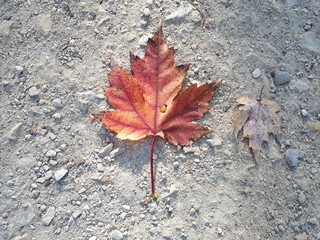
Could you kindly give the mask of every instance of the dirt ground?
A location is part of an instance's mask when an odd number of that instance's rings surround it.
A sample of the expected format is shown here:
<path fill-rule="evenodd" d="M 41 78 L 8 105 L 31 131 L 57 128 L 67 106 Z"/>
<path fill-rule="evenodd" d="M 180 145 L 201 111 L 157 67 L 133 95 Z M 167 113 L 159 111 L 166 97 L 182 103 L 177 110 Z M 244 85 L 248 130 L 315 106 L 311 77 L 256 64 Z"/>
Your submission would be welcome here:
<path fill-rule="evenodd" d="M 0 240 L 51 239 L 97 240 L 104 239 L 162 239 L 169 240 L 182 239 L 271 240 L 275 239 L 320 240 L 320 131 L 320 2 L 316 0 L 244 0 L 224 1 L 202 0 L 145 0 L 141 1 L 91 0 L 76 1 L 58 0 L 0 0 Z M 215 131 L 186 147 L 175 147 L 158 137 L 155 148 L 155 165 L 157 201 L 150 201 L 150 165 L 149 160 L 151 137 L 140 141 L 120 141 L 98 121 L 90 122 L 89 115 L 112 108 L 103 94 L 103 88 L 108 86 L 109 59 L 112 55 L 117 64 L 129 70 L 129 51 L 143 58 L 147 40 L 156 31 L 159 19 L 163 21 L 163 30 L 170 46 L 175 48 L 176 65 L 192 63 L 184 86 L 194 83 L 201 84 L 223 78 L 223 82 L 211 102 L 212 108 L 199 122 Z M 239 138 L 234 140 L 232 134 L 232 119 L 238 97 L 250 94 L 257 97 L 264 84 L 263 97 L 272 99 L 281 105 L 282 133 L 277 142 L 272 136 L 269 144 L 265 144 L 256 167 L 247 143 Z"/>

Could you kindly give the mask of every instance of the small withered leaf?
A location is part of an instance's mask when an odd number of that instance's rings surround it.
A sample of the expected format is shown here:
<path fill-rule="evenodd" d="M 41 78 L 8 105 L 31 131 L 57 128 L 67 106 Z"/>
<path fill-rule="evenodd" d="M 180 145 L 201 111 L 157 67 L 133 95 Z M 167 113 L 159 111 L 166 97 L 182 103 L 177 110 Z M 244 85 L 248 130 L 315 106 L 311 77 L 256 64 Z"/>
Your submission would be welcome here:
<path fill-rule="evenodd" d="M 233 135 L 236 139 L 241 130 L 243 130 L 242 135 L 243 138 L 249 138 L 249 146 L 252 150 L 255 158 L 257 161 L 260 157 L 260 153 L 263 142 L 269 142 L 269 134 L 276 136 L 281 135 L 281 123 L 279 115 L 277 113 L 282 109 L 277 102 L 267 99 L 261 99 L 261 93 L 260 97 L 257 101 L 254 97 L 250 96 L 239 97 L 236 101 L 238 105 L 234 115 L 233 130 Z"/>

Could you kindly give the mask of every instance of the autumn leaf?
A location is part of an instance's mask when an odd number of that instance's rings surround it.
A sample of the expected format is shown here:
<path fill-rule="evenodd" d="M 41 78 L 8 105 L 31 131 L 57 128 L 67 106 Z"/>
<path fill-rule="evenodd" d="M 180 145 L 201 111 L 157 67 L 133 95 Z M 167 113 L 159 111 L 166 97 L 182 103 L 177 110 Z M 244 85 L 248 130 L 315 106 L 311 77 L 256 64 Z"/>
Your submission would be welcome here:
<path fill-rule="evenodd" d="M 276 113 L 282 109 L 279 104 L 274 101 L 267 99 L 261 99 L 261 97 L 264 85 L 261 90 L 260 95 L 258 100 L 251 96 L 246 96 L 238 98 L 236 101 L 238 105 L 237 110 L 235 113 L 233 127 L 233 134 L 236 139 L 239 133 L 243 128 L 242 138 L 249 138 L 249 148 L 251 148 L 253 152 L 255 159 L 258 160 L 260 156 L 260 153 L 263 142 L 269 142 L 269 134 L 273 134 L 275 137 L 281 133 L 280 124 L 280 118 Z"/>
<path fill-rule="evenodd" d="M 148 136 L 153 136 L 150 159 L 152 196 L 155 200 L 158 196 L 155 194 L 153 178 L 153 152 L 156 136 L 160 136 L 175 145 L 189 145 L 191 140 L 196 140 L 212 131 L 204 126 L 194 123 L 191 121 L 199 119 L 210 109 L 209 102 L 212 98 L 215 90 L 221 81 L 221 79 L 210 84 L 205 84 L 199 87 L 194 84 L 188 87 L 187 89 L 180 93 L 181 89 L 189 68 L 189 64 L 174 66 L 174 49 L 167 46 L 167 42 L 163 35 L 161 21 L 160 21 L 158 30 L 152 38 L 148 40 L 147 47 L 144 60 L 130 53 L 130 58 L 132 75 L 128 74 L 125 69 L 115 66 L 111 66 L 111 73 L 108 75 L 110 86 L 104 90 L 109 102 L 116 110 L 112 110 L 97 114 L 93 114 L 93 116 L 103 122 L 106 128 L 117 133 L 117 137 L 121 139 L 136 140 L 142 139 Z"/>

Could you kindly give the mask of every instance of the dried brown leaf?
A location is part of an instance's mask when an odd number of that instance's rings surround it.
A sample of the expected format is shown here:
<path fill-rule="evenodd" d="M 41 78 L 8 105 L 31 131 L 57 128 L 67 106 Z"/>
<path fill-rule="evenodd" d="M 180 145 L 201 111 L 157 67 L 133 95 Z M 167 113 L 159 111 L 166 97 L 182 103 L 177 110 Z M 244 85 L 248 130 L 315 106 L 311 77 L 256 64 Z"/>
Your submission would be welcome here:
<path fill-rule="evenodd" d="M 233 130 L 233 134 L 236 139 L 239 133 L 243 128 L 242 138 L 249 138 L 249 148 L 251 148 L 253 152 L 255 159 L 258 160 L 260 156 L 261 147 L 264 142 L 269 142 L 269 134 L 273 134 L 275 137 L 281 133 L 280 122 L 280 116 L 276 113 L 282 109 L 277 102 L 267 99 L 261 99 L 261 93 L 258 100 L 251 96 L 247 96 L 241 97 L 236 101 L 238 105 L 234 117 Z"/>

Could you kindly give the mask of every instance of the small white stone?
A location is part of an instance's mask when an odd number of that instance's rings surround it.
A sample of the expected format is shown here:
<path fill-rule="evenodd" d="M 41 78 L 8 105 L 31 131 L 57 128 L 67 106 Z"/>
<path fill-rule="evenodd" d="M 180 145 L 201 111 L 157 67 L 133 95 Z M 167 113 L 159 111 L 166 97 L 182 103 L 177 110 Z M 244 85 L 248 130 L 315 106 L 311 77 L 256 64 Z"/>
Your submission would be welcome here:
<path fill-rule="evenodd" d="M 29 90 L 29 96 L 32 97 L 37 97 L 39 94 L 39 92 L 37 88 L 35 87 L 31 87 Z"/>
<path fill-rule="evenodd" d="M 143 12 L 143 16 L 148 17 L 151 15 L 151 10 L 150 12 L 149 8 L 145 8 Z"/>
<path fill-rule="evenodd" d="M 62 115 L 61 113 L 55 113 L 53 116 L 54 120 L 55 118 L 56 120 L 61 119 Z"/>
<path fill-rule="evenodd" d="M 122 208 L 123 208 L 123 212 L 129 213 L 128 212 L 130 211 L 131 207 L 127 205 L 123 205 Z"/>
<path fill-rule="evenodd" d="M 53 176 L 53 175 L 51 171 L 47 171 L 45 174 L 45 179 L 48 180 Z"/>
<path fill-rule="evenodd" d="M 16 66 L 15 69 L 16 70 L 18 74 L 22 73 L 24 69 L 22 66 Z"/>
<path fill-rule="evenodd" d="M 56 151 L 52 150 L 50 150 L 44 155 L 47 157 L 51 158 L 56 156 L 57 155 Z"/>
<path fill-rule="evenodd" d="M 56 181 L 60 181 L 68 172 L 68 170 L 63 168 L 61 169 L 57 171 L 56 171 L 54 176 Z"/>
<path fill-rule="evenodd" d="M 46 226 L 48 226 L 51 222 L 55 215 L 55 207 L 49 207 L 46 213 L 42 218 L 42 224 Z"/>
<path fill-rule="evenodd" d="M 62 106 L 62 101 L 58 98 L 57 98 L 52 101 L 52 102 L 54 106 L 54 107 L 59 108 L 63 107 Z"/>
<path fill-rule="evenodd" d="M 256 68 L 258 69 L 255 69 L 252 73 L 252 77 L 255 79 L 259 78 L 261 76 L 261 72 L 260 69 Z"/>
<path fill-rule="evenodd" d="M 98 163 L 97 166 L 97 170 L 100 172 L 104 172 L 104 168 L 102 164 L 100 163 Z"/>
<path fill-rule="evenodd" d="M 305 109 L 302 109 L 301 112 L 302 116 L 305 117 L 309 114 L 308 113 Z"/>

